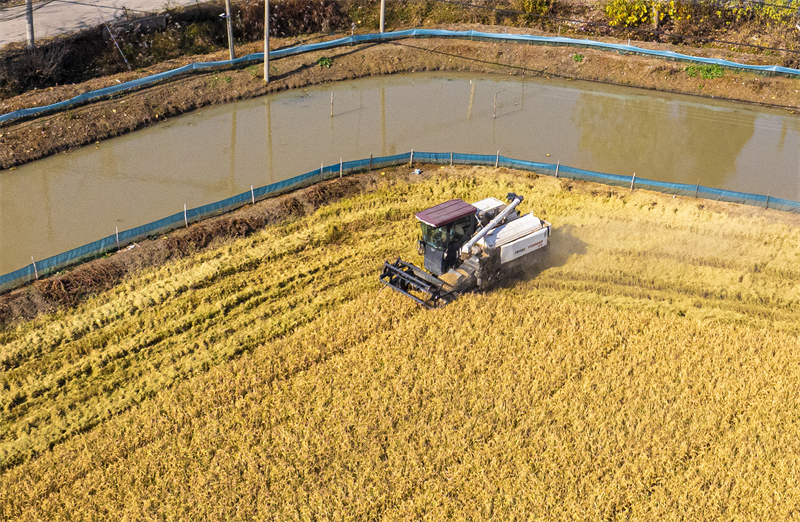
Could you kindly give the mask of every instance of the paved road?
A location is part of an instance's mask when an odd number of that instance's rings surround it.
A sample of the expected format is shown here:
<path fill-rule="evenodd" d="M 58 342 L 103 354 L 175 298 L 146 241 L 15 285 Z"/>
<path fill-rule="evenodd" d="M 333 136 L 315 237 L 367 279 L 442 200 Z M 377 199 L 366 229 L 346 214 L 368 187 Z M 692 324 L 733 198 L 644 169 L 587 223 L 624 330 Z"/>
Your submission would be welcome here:
<path fill-rule="evenodd" d="M 110 21 L 124 13 L 124 8 L 153 12 L 163 11 L 167 0 L 45 0 L 34 4 L 34 34 L 36 39 L 55 36 L 59 34 L 74 32 L 85 28 L 97 26 L 104 21 Z M 0 9 L 0 47 L 12 42 L 26 40 L 26 28 L 25 5 Z M 169 0 L 169 5 L 188 5 L 194 3 L 198 0 Z"/>

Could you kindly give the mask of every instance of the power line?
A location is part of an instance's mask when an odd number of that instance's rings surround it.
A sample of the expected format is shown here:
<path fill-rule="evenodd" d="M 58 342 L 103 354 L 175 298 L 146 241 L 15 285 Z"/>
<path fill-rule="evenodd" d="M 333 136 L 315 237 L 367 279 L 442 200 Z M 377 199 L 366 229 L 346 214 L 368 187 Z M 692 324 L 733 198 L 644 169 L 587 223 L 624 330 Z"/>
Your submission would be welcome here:
<path fill-rule="evenodd" d="M 627 28 L 625 29 L 632 32 L 649 34 L 674 38 L 681 38 L 693 40 L 697 40 L 703 43 L 715 43 L 743 47 L 748 47 L 763 50 L 771 50 L 791 53 L 800 54 L 800 51 L 790 49 L 764 46 L 753 44 L 714 39 L 706 37 L 665 32 L 652 29 Z M 458 5 L 462 7 L 480 9 L 517 14 L 556 21 L 581 24 L 612 29 L 619 29 L 615 27 L 605 23 L 594 22 L 547 15 L 542 15 L 534 13 L 529 13 L 512 9 L 461 3 L 453 0 L 433 0 L 438 2 Z"/>
<path fill-rule="evenodd" d="M 744 4 L 757 4 L 765 6 L 781 8 L 783 9 L 800 10 L 800 5 L 790 5 L 792 4 L 791 0 L 788 4 L 775 4 L 766 2 L 759 0 L 744 0 Z M 692 0 L 692 3 L 699 3 L 699 0 Z"/>
<path fill-rule="evenodd" d="M 155 14 L 151 11 L 147 11 L 124 7 L 111 6 L 103 5 L 95 6 L 95 4 L 73 0 L 44 0 L 36 4 L 33 8 L 34 11 L 42 8 L 54 2 L 58 2 L 62 3 L 107 9 L 116 10 L 120 10 L 124 9 L 128 11 L 147 14 Z M 7 18 L 0 18 L 0 22 L 5 22 L 17 19 L 26 16 L 24 10 L 21 13 Z"/>
<path fill-rule="evenodd" d="M 25 10 L 22 9 L 20 14 L 15 15 L 7 18 L 0 18 L 0 22 L 4 22 L 14 20 L 26 16 Z M 38 3 L 33 7 L 33 11 L 38 10 L 56 0 L 45 0 Z"/>
<path fill-rule="evenodd" d="M 123 59 L 129 71 L 133 70 L 132 69 L 130 64 L 127 60 L 118 43 L 117 40 L 107 22 L 103 17 L 102 11 L 100 9 L 95 0 L 95 5 L 97 8 L 98 14 L 108 33 L 115 45 Z"/>
<path fill-rule="evenodd" d="M 584 81 L 609 85 L 620 85 L 612 81 L 594 78 L 582 78 L 569 75 L 560 74 L 553 71 L 548 71 L 546 67 L 540 70 L 517 65 L 510 64 L 480 59 L 475 57 L 468 57 L 463 55 L 444 52 L 439 50 L 416 46 L 403 42 L 388 42 L 392 45 L 411 48 L 426 52 L 439 54 L 458 59 L 494 65 L 523 71 L 523 80 L 526 73 L 532 72 L 534 76 L 543 76 L 570 79 L 577 79 Z M 796 109 L 796 106 L 775 104 L 767 102 L 753 102 L 755 101 L 729 97 L 724 98 L 730 101 L 787 109 Z M 713 98 L 713 96 L 667 89 L 640 86 L 637 88 L 663 92 L 670 92 L 690 96 L 705 98 Z"/>
<path fill-rule="evenodd" d="M 78 5 L 91 6 L 95 6 L 99 8 L 112 9 L 116 10 L 123 9 L 128 11 L 149 14 L 154 14 L 154 12 L 141 10 L 130 8 L 124 6 L 120 7 L 112 6 L 96 5 L 91 3 L 87 3 L 74 0 L 49 0 L 52 1 Z"/>

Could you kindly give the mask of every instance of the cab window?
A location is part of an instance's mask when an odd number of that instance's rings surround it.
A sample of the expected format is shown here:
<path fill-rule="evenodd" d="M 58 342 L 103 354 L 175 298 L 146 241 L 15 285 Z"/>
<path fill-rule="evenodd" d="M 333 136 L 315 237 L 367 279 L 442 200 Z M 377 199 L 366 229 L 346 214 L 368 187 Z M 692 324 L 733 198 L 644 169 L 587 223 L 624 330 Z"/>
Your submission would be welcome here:
<path fill-rule="evenodd" d="M 450 243 L 457 243 L 461 242 L 465 235 L 469 232 L 471 223 L 471 215 L 466 217 L 462 218 L 453 223 Z"/>
<path fill-rule="evenodd" d="M 448 232 L 447 227 L 434 227 L 425 223 L 421 223 L 421 229 L 424 242 L 437 249 L 444 250 L 448 242 L 447 239 Z"/>

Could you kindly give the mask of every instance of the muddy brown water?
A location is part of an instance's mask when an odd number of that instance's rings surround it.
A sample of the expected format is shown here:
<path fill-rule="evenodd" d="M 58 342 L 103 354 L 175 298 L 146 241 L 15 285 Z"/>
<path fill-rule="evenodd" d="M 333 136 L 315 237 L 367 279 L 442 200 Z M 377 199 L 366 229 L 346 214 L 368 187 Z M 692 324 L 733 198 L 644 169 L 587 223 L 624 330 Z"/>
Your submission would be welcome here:
<path fill-rule="evenodd" d="M 0 173 L 0 274 L 95 240 L 183 210 L 224 198 L 339 161 L 406 152 L 410 150 L 496 154 L 521 159 L 561 164 L 591 170 L 728 189 L 800 200 L 800 117 L 785 112 L 698 98 L 583 82 L 451 73 L 426 73 L 359 80 L 282 93 L 201 110 L 137 132 Z M 331 117 L 331 90 L 335 95 Z"/>

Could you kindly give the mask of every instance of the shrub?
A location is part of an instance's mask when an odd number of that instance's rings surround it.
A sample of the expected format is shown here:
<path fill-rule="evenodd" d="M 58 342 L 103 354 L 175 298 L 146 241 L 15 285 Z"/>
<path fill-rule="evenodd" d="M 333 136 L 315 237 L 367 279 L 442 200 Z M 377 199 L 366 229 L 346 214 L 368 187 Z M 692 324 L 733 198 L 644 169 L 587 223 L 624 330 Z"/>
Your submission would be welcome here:
<path fill-rule="evenodd" d="M 686 68 L 687 75 L 691 77 L 695 77 L 699 76 L 704 79 L 712 79 L 722 77 L 724 74 L 724 70 L 721 66 L 714 64 L 707 65 L 691 65 Z"/>
<path fill-rule="evenodd" d="M 686 4 L 679 1 L 671 0 L 667 2 L 662 0 L 611 0 L 603 9 L 609 20 L 609 25 L 621 27 L 633 27 L 654 22 L 654 17 L 657 13 L 659 23 L 665 23 L 685 19 L 690 19 L 692 16 L 691 12 L 692 4 Z"/>
<path fill-rule="evenodd" d="M 635 27 L 650 21 L 650 11 L 648 3 L 644 0 L 612 0 L 605 6 L 604 10 L 611 26 L 630 27 Z"/>
<path fill-rule="evenodd" d="M 0 92 L 6 95 L 12 95 L 33 88 L 43 87 L 54 81 L 58 81 L 63 73 L 64 62 L 69 52 L 68 48 L 62 44 L 39 46 L 32 50 L 26 50 L 16 55 L 0 61 Z"/>
<path fill-rule="evenodd" d="M 776 0 L 778 1 L 761 4 L 740 4 L 735 7 L 730 7 L 718 8 L 715 14 L 721 18 L 735 18 L 737 22 L 750 21 L 754 21 L 763 25 L 777 25 L 784 24 L 792 20 L 798 8 L 794 0 Z"/>
<path fill-rule="evenodd" d="M 350 27 L 349 18 L 341 9 L 338 3 L 333 0 L 288 0 L 270 4 L 270 36 L 285 37 L 314 32 L 326 32 Z M 263 38 L 264 28 L 264 0 L 250 0 L 240 4 L 240 10 L 236 18 L 236 27 L 246 40 L 256 40 Z"/>
<path fill-rule="evenodd" d="M 554 7 L 553 0 L 514 0 L 513 5 L 516 10 L 526 13 L 518 17 L 525 22 L 539 21 L 540 17 L 553 14 Z"/>

